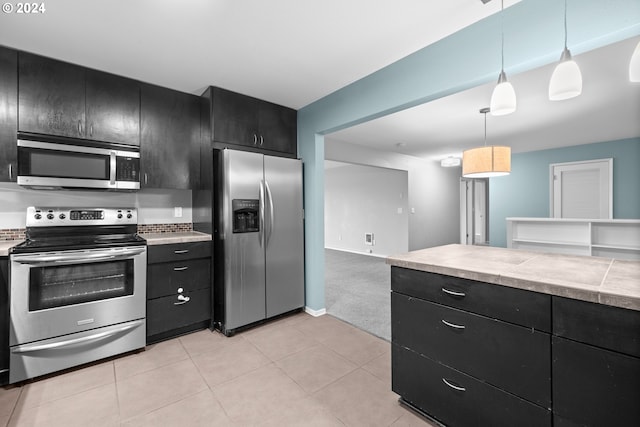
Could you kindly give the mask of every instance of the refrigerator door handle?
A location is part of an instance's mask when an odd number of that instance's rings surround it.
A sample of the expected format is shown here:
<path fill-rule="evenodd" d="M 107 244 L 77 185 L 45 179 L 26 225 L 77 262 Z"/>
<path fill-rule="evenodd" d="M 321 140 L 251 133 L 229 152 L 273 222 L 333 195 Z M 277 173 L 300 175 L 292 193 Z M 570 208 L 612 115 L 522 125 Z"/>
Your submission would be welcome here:
<path fill-rule="evenodd" d="M 265 236 L 265 232 L 264 228 L 265 224 L 265 211 L 264 207 L 265 199 L 265 181 L 260 179 L 259 192 L 259 242 L 261 247 L 265 247 L 265 241 L 264 243 Z"/>
<path fill-rule="evenodd" d="M 274 208 L 272 195 L 268 181 L 265 180 L 266 195 L 268 200 L 269 206 L 269 227 L 268 234 L 266 234 L 265 246 L 268 246 L 271 236 L 273 232 L 274 224 Z"/>

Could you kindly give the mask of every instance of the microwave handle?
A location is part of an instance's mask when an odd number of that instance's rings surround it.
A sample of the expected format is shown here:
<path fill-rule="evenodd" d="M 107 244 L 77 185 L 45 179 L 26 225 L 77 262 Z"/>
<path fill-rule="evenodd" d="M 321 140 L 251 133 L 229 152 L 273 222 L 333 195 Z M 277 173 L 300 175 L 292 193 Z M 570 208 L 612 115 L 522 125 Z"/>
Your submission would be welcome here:
<path fill-rule="evenodd" d="M 115 186 L 116 176 L 116 152 L 111 150 L 110 155 L 110 184 L 111 186 Z"/>

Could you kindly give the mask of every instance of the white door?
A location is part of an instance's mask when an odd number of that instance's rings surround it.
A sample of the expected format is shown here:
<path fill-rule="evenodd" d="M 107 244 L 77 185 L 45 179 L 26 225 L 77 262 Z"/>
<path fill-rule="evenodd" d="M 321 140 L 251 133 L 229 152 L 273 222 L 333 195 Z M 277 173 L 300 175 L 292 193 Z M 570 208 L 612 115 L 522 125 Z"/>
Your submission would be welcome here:
<path fill-rule="evenodd" d="M 612 219 L 612 158 L 600 160 L 554 164 L 550 165 L 551 173 L 551 209 L 553 217 L 560 218 Z"/>

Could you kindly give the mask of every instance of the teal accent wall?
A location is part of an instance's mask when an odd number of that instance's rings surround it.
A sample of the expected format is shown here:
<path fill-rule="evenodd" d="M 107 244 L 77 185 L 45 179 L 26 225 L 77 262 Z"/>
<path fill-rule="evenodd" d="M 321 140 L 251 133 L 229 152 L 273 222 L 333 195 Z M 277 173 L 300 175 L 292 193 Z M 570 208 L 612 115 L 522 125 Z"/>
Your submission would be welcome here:
<path fill-rule="evenodd" d="M 299 110 L 298 115 L 298 138 L 299 152 L 305 164 L 305 208 L 306 306 L 314 311 L 324 309 L 324 200 L 323 166 L 324 142 L 323 135 L 495 80 L 500 72 L 500 39 L 501 23 L 504 19 L 505 71 L 509 75 L 535 68 L 558 60 L 564 43 L 563 19 L 564 2 L 557 0 L 524 0 L 504 10 L 504 15 L 495 14 L 440 41 L 424 48 Z M 574 55 L 635 36 L 640 35 L 640 0 L 569 0 L 568 25 L 570 29 L 569 47 Z"/>
<path fill-rule="evenodd" d="M 550 217 L 550 164 L 557 163 L 613 158 L 613 219 L 640 219 L 640 138 L 622 140 L 516 154 L 512 154 L 512 173 L 508 176 L 490 179 L 489 224 L 490 242 L 491 246 L 506 247 L 506 217 Z"/>

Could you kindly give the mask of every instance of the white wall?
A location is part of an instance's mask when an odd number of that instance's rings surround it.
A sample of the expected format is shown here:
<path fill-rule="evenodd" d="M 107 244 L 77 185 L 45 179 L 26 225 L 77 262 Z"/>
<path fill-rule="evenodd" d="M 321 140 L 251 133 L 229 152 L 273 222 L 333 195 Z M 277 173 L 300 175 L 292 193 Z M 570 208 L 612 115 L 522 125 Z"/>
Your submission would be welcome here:
<path fill-rule="evenodd" d="M 376 167 L 339 163 L 327 168 L 325 172 L 325 247 L 387 256 L 393 254 L 406 252 L 408 248 L 407 179 L 407 172 L 403 171 Z M 374 245 L 365 244 L 365 233 L 374 233 Z"/>
<path fill-rule="evenodd" d="M 459 243 L 460 235 L 459 212 L 460 208 L 459 193 L 460 167 L 444 168 L 437 161 L 421 159 L 401 154 L 370 149 L 357 145 L 334 140 L 327 137 L 325 141 L 325 159 L 357 164 L 375 166 L 408 171 L 408 181 L 408 250 L 413 250 L 453 243 Z"/>
<path fill-rule="evenodd" d="M 26 210 L 27 206 L 52 207 L 138 207 L 139 224 L 191 223 L 192 219 L 191 206 L 191 190 L 146 189 L 131 193 L 119 192 L 75 191 L 37 190 L 23 188 L 14 183 L 0 183 L 0 229 L 25 228 Z M 174 217 L 174 207 L 182 207 L 182 217 Z"/>

